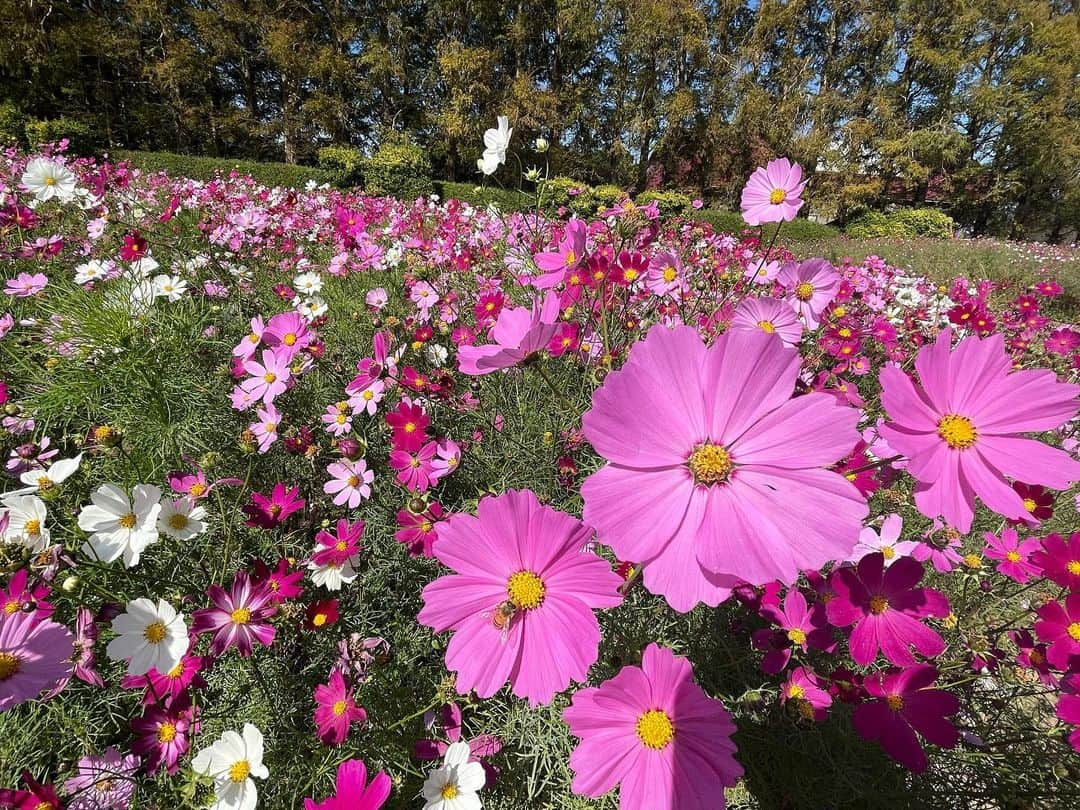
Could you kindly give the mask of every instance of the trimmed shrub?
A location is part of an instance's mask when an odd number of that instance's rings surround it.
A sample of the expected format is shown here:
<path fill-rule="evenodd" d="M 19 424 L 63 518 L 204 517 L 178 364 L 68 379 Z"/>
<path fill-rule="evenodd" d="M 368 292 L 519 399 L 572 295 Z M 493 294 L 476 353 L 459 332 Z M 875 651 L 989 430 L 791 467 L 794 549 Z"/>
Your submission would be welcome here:
<path fill-rule="evenodd" d="M 433 192 L 431 165 L 426 150 L 412 143 L 383 143 L 375 154 L 366 160 L 363 165 L 364 191 L 371 194 L 393 196 L 408 202 Z"/>
<path fill-rule="evenodd" d="M 841 231 L 830 225 L 814 222 L 804 218 L 797 218 L 791 221 L 783 223 L 779 238 L 779 242 L 811 241 L 836 237 Z M 695 211 L 691 210 L 687 215 L 687 219 L 707 222 L 713 227 L 714 231 L 737 234 L 750 228 L 738 212 L 715 209 L 703 209 Z M 771 239 L 776 229 L 776 224 L 765 225 L 764 234 L 766 239 Z"/>
<path fill-rule="evenodd" d="M 848 224 L 844 231 L 850 236 L 859 238 L 924 236 L 938 238 L 952 238 L 955 223 L 950 216 L 941 211 L 929 208 L 902 208 L 888 213 L 872 211 L 862 215 Z"/>
<path fill-rule="evenodd" d="M 318 150 L 318 166 L 333 175 L 335 185 L 346 188 L 360 185 L 362 181 L 362 176 L 365 159 L 363 154 L 359 149 L 342 145 L 331 145 Z"/>
<path fill-rule="evenodd" d="M 676 191 L 665 191 L 649 190 L 638 195 L 635 200 L 638 205 L 643 206 L 655 201 L 662 217 L 676 216 L 688 213 L 692 210 L 692 199 L 689 195 Z"/>
<path fill-rule="evenodd" d="M 9 146 L 13 144 L 25 145 L 26 131 L 26 116 L 10 101 L 0 102 L 0 148 Z"/>
<path fill-rule="evenodd" d="M 503 212 L 511 212 L 529 209 L 535 206 L 536 198 L 533 194 L 512 189 L 506 189 L 495 187 L 483 187 L 475 184 L 446 181 L 435 181 L 434 188 L 441 200 L 455 199 L 481 209 L 487 208 L 488 204 L 495 203 Z"/>
<path fill-rule="evenodd" d="M 69 118 L 59 118 L 50 120 L 28 120 L 25 125 L 26 141 L 31 149 L 36 149 L 42 144 L 58 142 L 66 138 L 70 143 L 69 152 L 79 155 L 88 155 L 96 151 L 100 144 L 89 126 Z"/>
<path fill-rule="evenodd" d="M 324 170 L 311 167 L 277 163 L 270 163 L 236 159 L 192 156 L 172 153 L 118 150 L 112 153 L 113 158 L 123 160 L 147 173 L 163 171 L 174 177 L 189 177 L 196 180 L 211 181 L 219 174 L 227 175 L 232 171 L 251 176 L 262 185 L 297 188 L 302 189 L 310 180 L 320 185 L 334 181 L 333 175 Z"/>

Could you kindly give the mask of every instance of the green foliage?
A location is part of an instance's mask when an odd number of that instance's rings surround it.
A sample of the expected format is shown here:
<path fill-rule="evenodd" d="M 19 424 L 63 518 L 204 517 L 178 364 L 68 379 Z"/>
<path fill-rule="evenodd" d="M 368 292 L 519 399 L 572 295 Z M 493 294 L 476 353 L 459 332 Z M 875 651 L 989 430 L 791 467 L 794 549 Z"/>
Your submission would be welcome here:
<path fill-rule="evenodd" d="M 951 217 L 939 210 L 926 208 L 902 208 L 889 213 L 877 212 L 869 212 L 850 222 L 844 230 L 848 235 L 861 238 L 925 236 L 939 238 L 952 238 L 955 224 Z"/>
<path fill-rule="evenodd" d="M 26 136 L 26 118 L 14 103 L 10 101 L 0 102 L 0 148 L 14 144 L 24 145 Z"/>
<path fill-rule="evenodd" d="M 484 208 L 493 203 L 502 211 L 509 212 L 529 209 L 535 206 L 536 199 L 534 194 L 516 190 L 447 181 L 434 181 L 434 189 L 441 199 L 456 199 L 470 204 L 478 208 Z"/>
<path fill-rule="evenodd" d="M 24 126 L 26 139 L 30 148 L 37 148 L 43 144 L 54 143 L 67 139 L 70 143 L 68 151 L 77 155 L 89 155 L 99 148 L 100 142 L 89 126 L 81 122 L 66 118 L 60 118 L 49 120 L 28 120 Z"/>
<path fill-rule="evenodd" d="M 396 196 L 406 201 L 430 194 L 433 190 L 431 166 L 426 150 L 416 144 L 405 142 L 383 144 L 363 165 L 364 190 L 371 194 Z"/>
<path fill-rule="evenodd" d="M 662 217 L 669 217 L 689 213 L 692 209 L 692 199 L 689 195 L 675 191 L 667 191 L 649 190 L 638 195 L 635 200 L 637 204 L 642 206 L 655 201 Z"/>
<path fill-rule="evenodd" d="M 346 188 L 360 185 L 362 181 L 362 175 L 365 157 L 362 152 L 356 148 L 340 145 L 334 145 L 321 148 L 318 152 L 318 164 L 320 168 L 332 173 L 335 185 Z"/>
<path fill-rule="evenodd" d="M 334 176 L 326 170 L 303 166 L 221 158 L 202 157 L 161 152 L 149 152 L 125 150 L 118 150 L 113 153 L 114 158 L 126 161 L 145 172 L 153 173 L 163 171 L 174 177 L 187 177 L 208 182 L 219 175 L 227 175 L 232 171 L 253 177 L 257 182 L 270 186 L 302 188 L 310 181 L 320 184 L 333 182 Z"/>
<path fill-rule="evenodd" d="M 781 243 L 788 241 L 799 242 L 831 238 L 839 235 L 839 230 L 831 225 L 814 222 L 802 217 L 781 224 L 779 239 Z M 709 223 L 715 231 L 737 234 L 750 228 L 738 212 L 715 209 L 692 210 L 686 216 L 690 219 Z M 765 238 L 770 240 L 777 229 L 777 225 L 769 224 L 764 227 Z"/>

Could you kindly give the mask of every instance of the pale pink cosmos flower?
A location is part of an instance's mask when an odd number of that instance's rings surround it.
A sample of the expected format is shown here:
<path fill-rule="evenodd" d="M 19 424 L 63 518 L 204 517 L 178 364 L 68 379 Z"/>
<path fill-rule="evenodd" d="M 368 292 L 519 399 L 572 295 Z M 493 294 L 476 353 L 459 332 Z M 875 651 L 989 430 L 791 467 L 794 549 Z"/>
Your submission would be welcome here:
<path fill-rule="evenodd" d="M 474 376 L 483 375 L 519 364 L 531 356 L 543 350 L 559 330 L 560 299 L 557 293 L 549 290 L 541 303 L 539 299 L 534 299 L 531 309 L 526 307 L 504 308 L 490 334 L 496 343 L 482 346 L 461 346 L 458 352 L 459 368 L 462 373 Z"/>
<path fill-rule="evenodd" d="M 241 383 L 241 387 L 255 400 L 261 399 L 264 404 L 270 404 L 276 397 L 287 389 L 291 373 L 289 360 L 274 350 L 263 350 L 261 357 L 261 363 L 253 359 L 246 360 L 243 364 L 244 370 L 252 376 Z"/>
<path fill-rule="evenodd" d="M 269 404 L 264 408 L 257 408 L 257 414 L 258 420 L 248 426 L 258 443 L 258 453 L 262 454 L 267 452 L 272 444 L 277 440 L 282 416 L 273 405 Z"/>
<path fill-rule="evenodd" d="M 747 297 L 741 301 L 736 308 L 731 321 L 731 329 L 759 330 L 770 334 L 774 333 L 778 335 L 786 346 L 796 346 L 802 338 L 803 326 L 793 309 L 785 302 L 771 298 L 764 298 Z"/>
<path fill-rule="evenodd" d="M 374 479 L 374 472 L 368 469 L 364 459 L 351 460 L 345 459 L 328 465 L 327 471 L 333 478 L 324 485 L 324 492 L 333 495 L 333 504 L 340 506 L 345 505 L 354 510 L 362 501 L 371 497 L 371 484 Z"/>
<path fill-rule="evenodd" d="M 5 289 L 5 293 L 10 296 L 21 297 L 30 297 L 44 290 L 48 283 L 48 277 L 42 273 L 30 274 L 22 271 L 14 278 L 8 280 Z"/>
<path fill-rule="evenodd" d="M 792 163 L 785 157 L 768 162 L 766 167 L 759 167 L 753 172 L 743 190 L 741 197 L 741 209 L 744 220 L 752 227 L 769 222 L 780 222 L 793 220 L 804 203 L 801 197 L 805 187 L 801 166 Z"/>
<path fill-rule="evenodd" d="M 555 286 L 564 280 L 568 272 L 579 267 L 586 258 L 586 243 L 587 229 L 584 221 L 573 219 L 566 223 L 563 238 L 555 251 L 537 253 L 532 257 L 542 274 L 532 279 L 530 283 L 538 289 L 545 289 Z"/>
<path fill-rule="evenodd" d="M 383 400 L 386 384 L 381 380 L 373 380 L 366 387 L 351 394 L 348 404 L 357 414 L 362 411 L 372 416 L 377 412 L 379 403 Z"/>
<path fill-rule="evenodd" d="M 834 299 L 840 287 L 841 277 L 824 258 L 811 258 L 799 263 L 789 262 L 781 270 L 778 280 L 787 291 L 786 300 L 811 330 L 819 326 L 819 316 Z"/>
<path fill-rule="evenodd" d="M 901 516 L 895 513 L 885 516 L 879 531 L 872 526 L 865 527 L 860 534 L 858 542 L 851 557 L 846 558 L 848 562 L 856 563 L 869 554 L 881 552 L 885 567 L 889 567 L 900 558 L 910 556 L 920 545 L 919 541 L 909 540 L 900 541 L 903 523 Z"/>

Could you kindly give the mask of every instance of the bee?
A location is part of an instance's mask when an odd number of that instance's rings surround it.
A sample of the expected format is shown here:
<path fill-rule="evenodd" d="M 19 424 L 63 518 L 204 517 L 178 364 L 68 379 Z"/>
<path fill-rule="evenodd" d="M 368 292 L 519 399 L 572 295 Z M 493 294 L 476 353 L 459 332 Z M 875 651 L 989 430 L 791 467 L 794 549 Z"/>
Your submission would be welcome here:
<path fill-rule="evenodd" d="M 519 610 L 512 601 L 507 600 L 496 605 L 493 611 L 483 613 L 483 618 L 490 618 L 491 624 L 501 632 L 501 640 L 504 644 L 507 639 L 511 622 Z"/>

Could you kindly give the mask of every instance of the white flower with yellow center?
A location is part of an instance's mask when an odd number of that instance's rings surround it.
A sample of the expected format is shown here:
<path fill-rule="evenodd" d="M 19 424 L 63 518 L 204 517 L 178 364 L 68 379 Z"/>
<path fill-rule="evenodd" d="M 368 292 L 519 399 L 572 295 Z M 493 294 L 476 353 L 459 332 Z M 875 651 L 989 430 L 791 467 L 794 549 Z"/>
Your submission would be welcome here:
<path fill-rule="evenodd" d="M 129 675 L 144 675 L 152 668 L 161 673 L 168 673 L 180 664 L 189 646 L 188 630 L 183 615 L 179 613 L 165 600 L 159 599 L 156 604 L 149 598 L 140 598 L 128 602 L 124 612 L 115 617 L 111 624 L 112 630 L 119 635 L 107 645 L 106 652 L 112 660 L 127 660 Z"/>
<path fill-rule="evenodd" d="M 82 285 L 104 278 L 108 274 L 110 267 L 105 263 L 96 259 L 75 266 L 75 283 Z"/>
<path fill-rule="evenodd" d="M 157 520 L 157 528 L 159 532 L 173 539 L 185 541 L 203 533 L 206 529 L 205 519 L 207 515 L 206 510 L 189 498 L 172 499 L 166 498 L 161 501 L 161 510 Z"/>
<path fill-rule="evenodd" d="M 35 495 L 8 495 L 3 498 L 2 502 L 7 519 L 7 525 L 2 535 L 3 542 L 20 543 L 32 553 L 37 554 L 50 545 L 50 532 L 46 526 L 47 510 L 44 502 Z"/>
<path fill-rule="evenodd" d="M 155 297 L 162 297 L 171 302 L 176 302 L 182 299 L 188 288 L 187 282 L 177 275 L 159 274 L 152 281 Z"/>
<path fill-rule="evenodd" d="M 130 498 L 126 492 L 115 484 L 104 484 L 91 495 L 92 504 L 84 507 L 78 517 L 78 526 L 90 535 L 83 547 L 84 553 L 108 564 L 122 556 L 126 566 L 130 568 L 138 563 L 142 552 L 158 539 L 157 519 L 161 510 L 161 490 L 156 486 L 145 484 L 136 485 Z"/>
<path fill-rule="evenodd" d="M 254 810 L 257 804 L 257 789 L 252 777 L 268 779 L 268 771 L 263 764 L 263 735 L 253 724 L 245 723 L 241 735 L 234 731 L 227 731 L 209 747 L 200 751 L 191 762 L 194 772 L 210 777 L 215 783 L 215 800 L 208 810 Z"/>
<path fill-rule="evenodd" d="M 340 565 L 331 563 L 321 564 L 313 562 L 308 562 L 308 568 L 311 573 L 312 582 L 317 586 L 321 586 L 331 591 L 337 591 L 341 589 L 343 584 L 350 584 L 357 578 L 358 573 L 354 567 L 351 558 Z"/>
<path fill-rule="evenodd" d="M 35 158 L 27 163 L 20 183 L 40 202 L 56 199 L 62 202 L 73 199 L 76 187 L 76 177 L 71 171 L 61 164 L 45 158 Z"/>
<path fill-rule="evenodd" d="M 323 287 L 323 281 L 320 274 L 316 272 L 299 273 L 293 280 L 293 286 L 296 291 L 302 295 L 307 296 L 313 296 L 319 293 Z"/>
<path fill-rule="evenodd" d="M 449 746 L 445 754 L 442 766 L 431 772 L 424 784 L 422 794 L 426 802 L 423 810 L 480 810 L 483 804 L 476 793 L 483 787 L 486 777 L 483 767 L 479 762 L 469 762 L 470 752 L 468 744 L 463 742 L 457 742 Z"/>
<path fill-rule="evenodd" d="M 81 462 L 82 453 L 73 458 L 56 460 L 48 469 L 37 469 L 26 471 L 20 475 L 20 481 L 26 486 L 10 494 L 43 493 L 53 489 L 77 471 Z"/>

